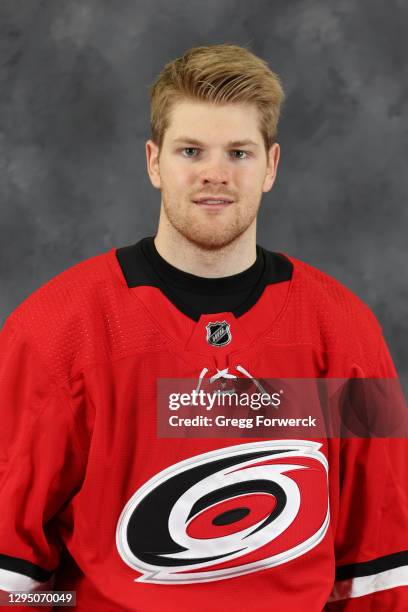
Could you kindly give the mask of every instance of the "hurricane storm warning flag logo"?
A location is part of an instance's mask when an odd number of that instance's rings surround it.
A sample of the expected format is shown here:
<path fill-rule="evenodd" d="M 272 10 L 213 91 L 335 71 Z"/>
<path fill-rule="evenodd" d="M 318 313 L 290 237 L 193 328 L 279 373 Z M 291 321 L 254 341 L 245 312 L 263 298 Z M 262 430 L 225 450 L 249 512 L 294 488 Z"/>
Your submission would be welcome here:
<path fill-rule="evenodd" d="M 175 464 L 159 473 L 138 489 L 124 508 L 117 525 L 116 542 L 119 553 L 125 563 L 138 572 L 137 581 L 162 584 L 186 584 L 226 579 L 273 567 L 287 562 L 310 551 L 324 538 L 329 522 L 329 512 L 327 479 L 328 469 L 327 459 L 319 450 L 321 444 L 309 440 L 299 441 L 274 440 L 257 442 L 222 448 L 196 456 Z"/>

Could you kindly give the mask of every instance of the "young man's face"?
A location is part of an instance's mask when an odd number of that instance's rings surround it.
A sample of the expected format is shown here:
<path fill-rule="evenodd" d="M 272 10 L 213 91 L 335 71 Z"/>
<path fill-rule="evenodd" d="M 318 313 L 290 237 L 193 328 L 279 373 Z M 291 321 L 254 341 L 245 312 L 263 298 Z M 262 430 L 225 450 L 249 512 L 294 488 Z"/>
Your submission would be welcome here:
<path fill-rule="evenodd" d="M 162 213 L 176 230 L 191 242 L 204 249 L 216 249 L 227 245 L 255 224 L 263 192 L 269 191 L 274 183 L 279 157 L 279 145 L 275 142 L 267 156 L 259 126 L 258 110 L 254 104 L 229 104 L 218 106 L 200 102 L 183 101 L 175 105 L 171 114 L 169 127 L 165 134 L 160 155 L 157 146 L 150 139 L 146 144 L 148 171 L 152 184 L 162 192 Z M 203 198 L 216 198 L 229 200 L 221 204 L 203 202 Z"/>

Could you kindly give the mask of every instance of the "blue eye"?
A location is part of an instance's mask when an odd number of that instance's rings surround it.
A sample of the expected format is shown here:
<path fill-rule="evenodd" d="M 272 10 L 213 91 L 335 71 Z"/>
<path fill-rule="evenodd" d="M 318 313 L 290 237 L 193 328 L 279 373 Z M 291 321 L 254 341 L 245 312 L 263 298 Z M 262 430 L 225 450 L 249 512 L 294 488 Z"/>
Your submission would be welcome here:
<path fill-rule="evenodd" d="M 183 154 L 186 151 L 198 151 L 198 149 L 190 147 L 188 147 L 183 149 Z M 187 157 L 195 157 L 193 156 L 187 155 Z"/>
<path fill-rule="evenodd" d="M 236 159 L 247 159 L 245 158 L 249 155 L 248 154 L 246 151 L 242 150 L 236 150 L 232 152 L 235 153 L 241 153 L 245 154 L 245 157 L 239 157 Z"/>
<path fill-rule="evenodd" d="M 244 154 L 244 156 L 240 155 L 241 156 L 236 156 L 235 159 L 239 160 L 243 160 L 247 158 L 248 156 L 248 152 L 243 150 L 234 150 L 230 152 L 233 153 Z M 185 155 L 185 152 L 192 151 L 196 151 L 198 153 L 199 149 L 192 147 L 187 147 L 182 149 L 182 151 L 183 155 L 189 158 L 196 157 L 198 156 L 196 155 L 188 155 L 190 154 Z"/>

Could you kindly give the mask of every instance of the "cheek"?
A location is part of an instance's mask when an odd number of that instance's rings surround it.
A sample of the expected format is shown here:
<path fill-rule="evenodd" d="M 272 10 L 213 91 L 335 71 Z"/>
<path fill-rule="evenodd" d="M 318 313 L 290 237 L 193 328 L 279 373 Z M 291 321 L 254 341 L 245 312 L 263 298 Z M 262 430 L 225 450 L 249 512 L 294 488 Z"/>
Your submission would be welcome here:
<path fill-rule="evenodd" d="M 254 171 L 249 170 L 245 172 L 241 172 L 237 173 L 234 182 L 238 190 L 243 194 L 252 194 L 258 192 L 262 183 L 263 177 L 259 173 Z"/>
<path fill-rule="evenodd" d="M 162 179 L 169 190 L 176 192 L 185 192 L 183 191 L 191 192 L 193 187 L 196 183 L 198 179 L 195 177 L 194 173 L 188 170 L 184 166 L 174 167 L 166 169 L 162 175 Z"/>

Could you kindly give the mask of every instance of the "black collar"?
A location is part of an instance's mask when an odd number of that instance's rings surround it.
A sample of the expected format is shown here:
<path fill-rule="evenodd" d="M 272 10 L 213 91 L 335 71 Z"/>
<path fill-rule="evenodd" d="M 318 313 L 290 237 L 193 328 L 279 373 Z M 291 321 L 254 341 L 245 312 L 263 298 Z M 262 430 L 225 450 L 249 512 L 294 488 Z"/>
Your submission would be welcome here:
<path fill-rule="evenodd" d="M 265 266 L 263 250 L 257 246 L 257 258 L 253 265 L 240 273 L 225 277 L 211 278 L 207 278 L 188 273 L 181 270 L 168 263 L 158 252 L 154 243 L 154 239 L 151 237 L 142 240 L 141 247 L 142 251 L 145 256 L 158 275 L 162 278 L 165 283 L 173 286 L 193 293 L 212 294 L 222 295 L 228 293 L 241 291 L 253 287 L 259 280 Z"/>
<path fill-rule="evenodd" d="M 197 322 L 203 313 L 182 301 L 173 288 L 209 295 L 227 295 L 231 293 L 253 288 L 249 295 L 247 300 L 234 310 L 233 314 L 237 317 L 248 311 L 258 300 L 267 285 L 291 280 L 294 265 L 282 254 L 268 251 L 257 244 L 257 259 L 251 267 L 238 274 L 220 278 L 205 278 L 182 271 L 170 264 L 160 256 L 154 244 L 154 237 L 146 237 L 135 244 L 116 249 L 116 255 L 129 289 L 140 286 L 153 286 L 159 288 L 179 310 Z"/>

